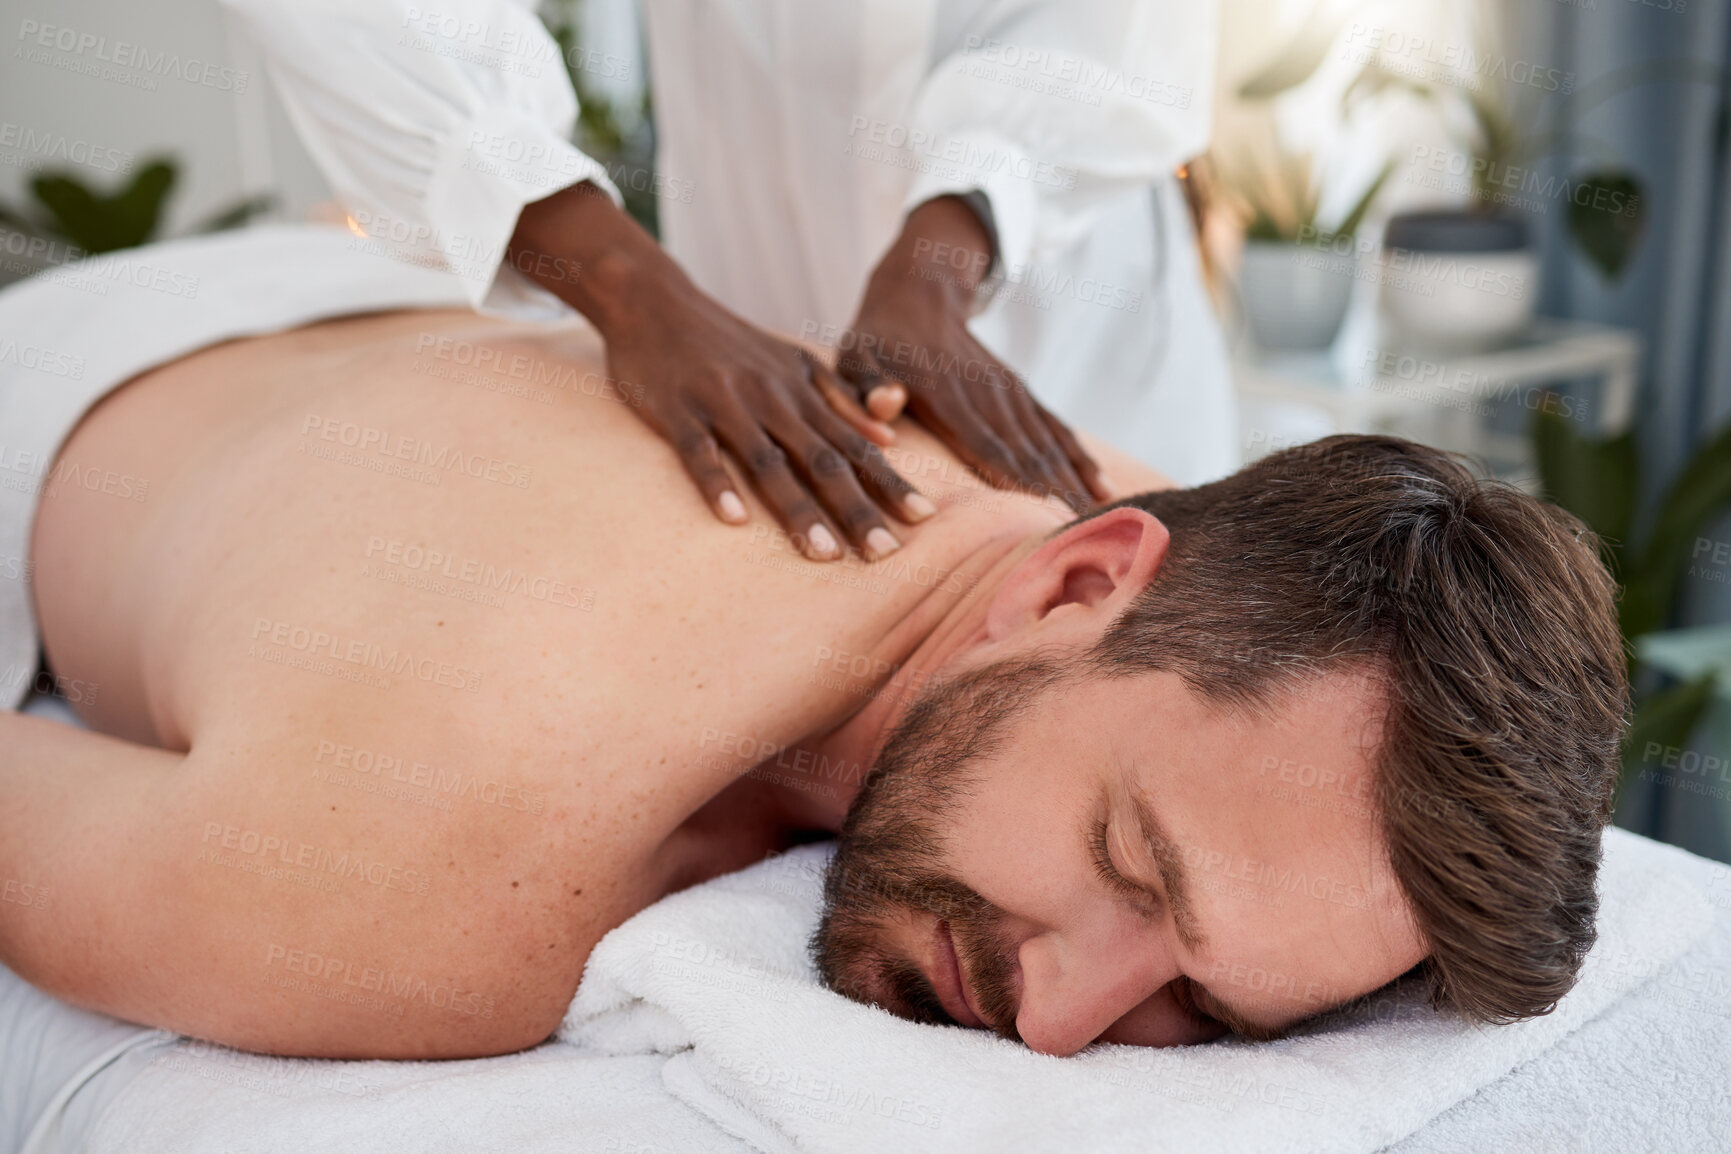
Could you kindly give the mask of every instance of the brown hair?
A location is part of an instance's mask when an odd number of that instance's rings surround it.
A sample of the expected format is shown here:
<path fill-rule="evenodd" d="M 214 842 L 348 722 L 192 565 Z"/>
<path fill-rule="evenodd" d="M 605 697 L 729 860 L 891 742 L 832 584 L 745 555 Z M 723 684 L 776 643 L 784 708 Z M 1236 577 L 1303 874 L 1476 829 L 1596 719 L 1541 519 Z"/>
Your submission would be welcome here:
<path fill-rule="evenodd" d="M 1610 819 L 1626 705 L 1625 654 L 1614 611 L 1614 587 L 1592 534 L 1574 517 L 1502 483 L 1480 479 L 1449 454 L 1392 437 L 1336 436 L 1272 454 L 1225 479 L 1193 489 L 1146 493 L 1119 502 L 1158 517 L 1171 531 L 1170 549 L 1156 577 L 1097 643 L 1089 664 L 1112 675 L 1158 670 L 1176 672 L 1193 691 L 1229 709 L 1257 709 L 1295 681 L 1337 670 L 1370 671 L 1385 689 L 1386 709 L 1377 761 L 1377 810 L 1392 866 L 1432 952 L 1424 964 L 1434 1004 L 1489 1023 L 1546 1014 L 1571 987 L 1593 939 L 1601 831 Z"/>

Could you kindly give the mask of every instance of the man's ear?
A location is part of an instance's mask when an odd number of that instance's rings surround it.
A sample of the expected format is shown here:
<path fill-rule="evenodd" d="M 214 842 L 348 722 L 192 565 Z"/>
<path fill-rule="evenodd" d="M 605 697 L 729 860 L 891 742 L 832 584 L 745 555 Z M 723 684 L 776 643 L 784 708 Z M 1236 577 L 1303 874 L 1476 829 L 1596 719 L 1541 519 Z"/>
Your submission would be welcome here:
<path fill-rule="evenodd" d="M 987 611 L 985 627 L 989 639 L 999 640 L 1044 621 L 1056 611 L 1081 612 L 1108 620 L 1116 618 L 1153 578 L 1165 558 L 1170 540 L 1169 530 L 1157 519 L 1141 509 L 1124 506 L 1074 524 L 1039 547 L 1006 576 Z"/>

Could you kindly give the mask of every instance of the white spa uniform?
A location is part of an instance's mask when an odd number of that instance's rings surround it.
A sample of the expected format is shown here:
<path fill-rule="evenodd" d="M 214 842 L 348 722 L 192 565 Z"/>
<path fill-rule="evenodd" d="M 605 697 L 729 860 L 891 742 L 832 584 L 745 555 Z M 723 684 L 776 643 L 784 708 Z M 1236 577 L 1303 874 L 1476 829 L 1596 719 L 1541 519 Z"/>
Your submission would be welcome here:
<path fill-rule="evenodd" d="M 1192 227 L 1173 169 L 1207 145 L 1217 29 L 1215 0 L 645 0 L 656 131 L 659 208 L 664 244 L 700 287 L 758 326 L 831 344 L 853 317 L 866 278 L 914 205 L 947 192 L 983 192 L 998 234 L 1000 286 L 971 325 L 977 337 L 1023 375 L 1050 409 L 1189 485 L 1221 476 L 1238 465 L 1236 419 L 1223 340 L 1202 286 Z M 606 170 L 567 142 L 577 106 L 556 47 L 524 0 L 226 0 L 261 46 L 294 125 L 345 206 L 372 237 L 447 264 L 478 308 L 523 317 L 565 308 L 499 263 L 522 206 L 585 179 L 612 190 Z"/>

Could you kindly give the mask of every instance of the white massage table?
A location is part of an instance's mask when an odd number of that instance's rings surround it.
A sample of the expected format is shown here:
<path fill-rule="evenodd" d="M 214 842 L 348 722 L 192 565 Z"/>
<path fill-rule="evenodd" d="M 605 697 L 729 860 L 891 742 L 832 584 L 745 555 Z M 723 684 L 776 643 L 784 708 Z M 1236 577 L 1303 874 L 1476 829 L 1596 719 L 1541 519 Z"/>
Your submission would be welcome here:
<path fill-rule="evenodd" d="M 659 1053 L 610 1056 L 560 1040 L 508 1057 L 458 1062 L 332 1062 L 262 1057 L 183 1039 L 161 1045 L 124 1086 L 107 1088 L 105 1106 L 56 1148 L 99 1154 L 271 1154 L 448 1152 L 658 1154 L 757 1150 L 669 1090 L 669 1057 Z M 1642 972 L 1611 1005 L 1537 1054 L 1454 1101 L 1384 1149 L 1399 1154 L 1494 1151 L 1625 1154 L 1630 1151 L 1731 1151 L 1731 869 L 1620 833 L 1626 844 L 1662 862 L 1706 900 L 1705 931 L 1650 974 Z M 1057 1124 L 1013 1147 L 978 1142 L 954 1114 L 920 1136 L 941 1149 L 1100 1149 L 1049 1140 L 1065 1133 L 1066 1100 L 1055 1092 L 1047 1107 Z M 1316 1140 L 1316 1131 L 1271 1134 L 1253 1147 L 1272 1151 L 1365 1149 L 1342 1115 L 1340 1140 Z M 1197 1079 L 1189 1098 L 1217 1097 L 1222 1120 L 1242 1111 L 1244 1087 Z M 1305 1094 L 1285 1103 L 1311 1120 L 1325 1108 L 1351 1110 L 1352 1093 L 1344 1086 L 1339 1093 Z M 1126 1150 L 1176 1149 L 1153 1128 L 1115 1136 Z M 926 1073 L 936 1100 L 949 1072 L 936 1067 Z M 723 983 L 712 996 L 725 999 L 737 988 Z M 824 1110 L 823 1095 L 809 1093 L 811 1109 Z M 853 1040 L 837 1035 L 829 1044 L 845 1048 Z"/>

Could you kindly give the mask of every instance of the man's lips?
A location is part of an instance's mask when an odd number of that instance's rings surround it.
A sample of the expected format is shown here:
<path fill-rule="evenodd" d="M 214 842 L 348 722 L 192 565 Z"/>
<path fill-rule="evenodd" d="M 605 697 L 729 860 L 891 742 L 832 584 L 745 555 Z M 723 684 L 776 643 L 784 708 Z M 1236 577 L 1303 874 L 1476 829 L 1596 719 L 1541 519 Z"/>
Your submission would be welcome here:
<path fill-rule="evenodd" d="M 933 933 L 933 957 L 930 977 L 934 989 L 946 1012 L 961 1025 L 972 1028 L 985 1028 L 987 1024 L 974 1005 L 955 949 L 948 922 L 939 918 L 935 923 Z"/>

